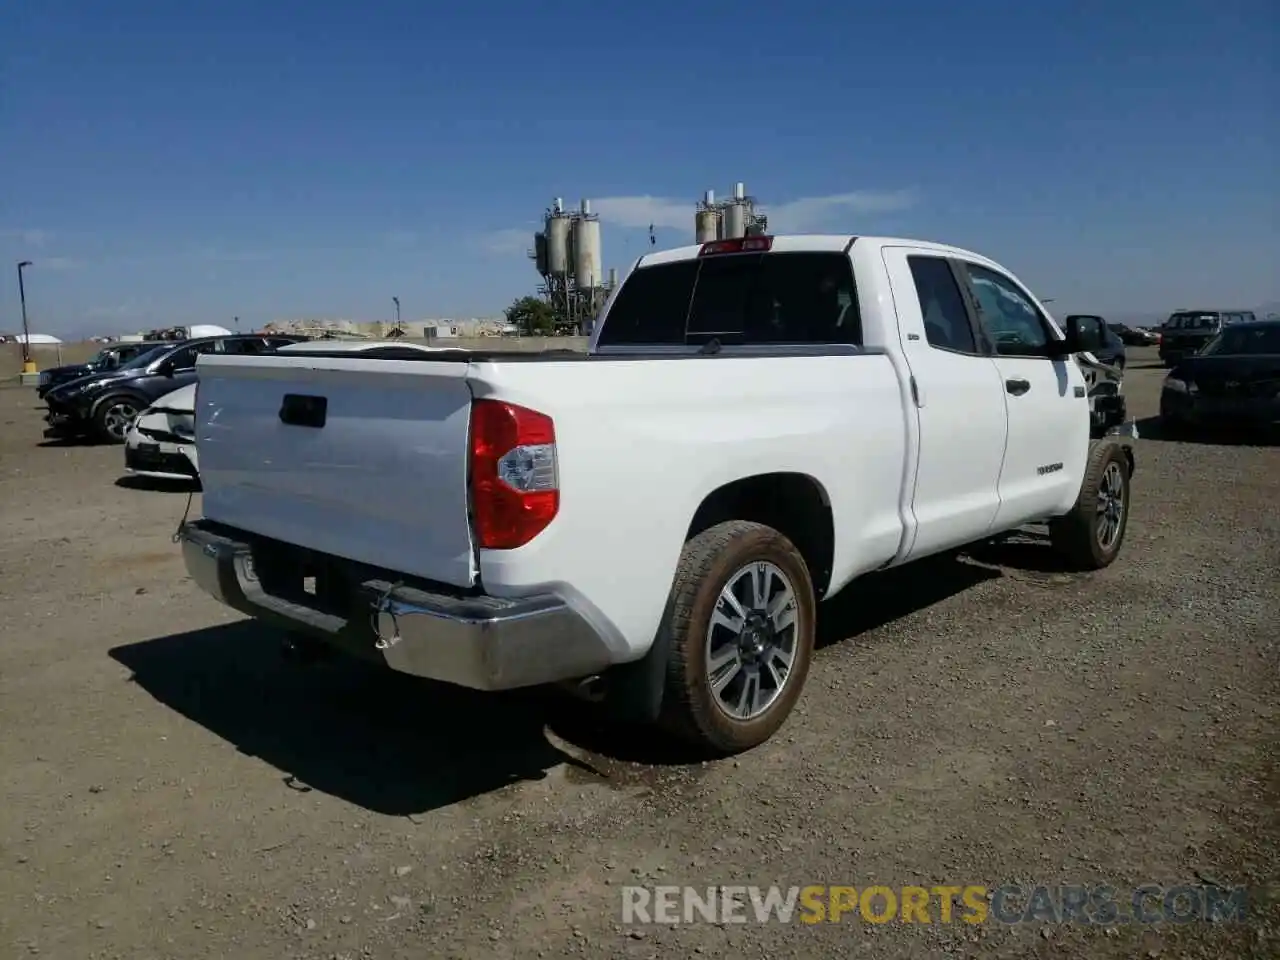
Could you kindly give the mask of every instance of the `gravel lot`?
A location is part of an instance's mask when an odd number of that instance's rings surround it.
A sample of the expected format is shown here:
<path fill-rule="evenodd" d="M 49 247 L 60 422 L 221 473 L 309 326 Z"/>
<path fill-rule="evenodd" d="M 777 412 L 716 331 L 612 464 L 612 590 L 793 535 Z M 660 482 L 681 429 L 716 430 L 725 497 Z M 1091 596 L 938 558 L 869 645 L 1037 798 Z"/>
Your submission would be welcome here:
<path fill-rule="evenodd" d="M 1045 546 L 1030 539 L 869 579 L 831 603 L 822 624 L 824 642 L 798 713 L 775 741 L 735 761 L 689 766 L 641 731 L 604 727 L 586 711 L 537 696 L 481 698 L 338 662 L 301 670 L 280 661 L 272 637 L 195 590 L 170 539 L 188 500 L 185 491 L 122 486 L 119 448 L 40 445 L 40 415 L 30 390 L 0 387 L 0 841 L 0 955 L 70 958 L 657 957 L 1071 957 L 1277 956 L 1278 942 L 1277 627 L 1280 611 L 1280 448 L 1142 439 L 1126 551 L 1114 567 L 1091 577 L 1055 572 Z M 620 911 L 623 884 L 909 884 L 1196 883 L 1206 879 L 1255 887 L 1250 923 L 1144 927 L 868 923 L 623 926 Z M 1154 415 L 1161 372 L 1132 350 L 1128 390 L 1135 415 Z"/>

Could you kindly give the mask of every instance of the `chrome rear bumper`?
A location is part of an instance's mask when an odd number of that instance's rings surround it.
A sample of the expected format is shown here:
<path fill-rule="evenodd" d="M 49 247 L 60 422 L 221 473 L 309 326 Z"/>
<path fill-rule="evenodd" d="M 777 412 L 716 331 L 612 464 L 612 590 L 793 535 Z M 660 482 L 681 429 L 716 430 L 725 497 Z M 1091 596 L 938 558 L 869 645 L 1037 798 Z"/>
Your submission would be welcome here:
<path fill-rule="evenodd" d="M 587 677 L 610 667 L 615 659 L 608 644 L 581 613 L 560 597 L 544 595 L 510 599 L 445 593 L 393 583 L 382 576 L 354 576 L 355 585 L 343 601 L 347 616 L 266 592 L 258 575 L 251 539 L 195 521 L 185 524 L 179 534 L 187 570 L 199 587 L 228 606 L 284 629 L 302 632 L 399 672 L 481 690 L 503 690 Z"/>

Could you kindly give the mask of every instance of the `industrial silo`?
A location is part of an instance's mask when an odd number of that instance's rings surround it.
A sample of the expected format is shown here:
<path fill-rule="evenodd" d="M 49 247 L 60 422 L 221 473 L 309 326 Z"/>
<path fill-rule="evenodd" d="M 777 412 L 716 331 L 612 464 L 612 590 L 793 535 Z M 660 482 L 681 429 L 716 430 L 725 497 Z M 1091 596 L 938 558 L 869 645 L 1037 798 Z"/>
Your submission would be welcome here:
<path fill-rule="evenodd" d="M 545 226 L 546 250 L 546 275 L 563 276 L 569 273 L 570 267 L 569 245 L 570 241 L 571 218 L 564 214 L 561 201 L 558 197 L 553 209 L 548 215 Z"/>
<path fill-rule="evenodd" d="M 542 232 L 537 232 L 534 237 L 534 248 L 536 268 L 540 276 L 548 276 L 547 241 L 546 234 Z"/>
<path fill-rule="evenodd" d="M 737 201 L 724 205 L 724 226 L 723 235 L 726 239 L 739 238 L 746 236 L 746 217 L 747 209 L 745 204 Z"/>
<path fill-rule="evenodd" d="M 719 219 L 716 211 L 712 209 L 699 209 L 695 215 L 695 239 L 697 243 L 704 243 L 716 240 L 718 231 Z"/>
<path fill-rule="evenodd" d="M 572 230 L 572 248 L 574 259 L 574 275 L 576 284 L 579 289 L 593 289 L 601 286 L 601 237 L 599 219 L 591 215 L 588 201 L 583 200 L 580 214 L 574 218 Z"/>
<path fill-rule="evenodd" d="M 698 206 L 695 213 L 695 243 L 706 243 L 718 239 L 718 233 L 720 229 L 720 219 L 718 211 L 715 205 L 715 195 L 713 190 L 706 190 L 703 200 Z"/>

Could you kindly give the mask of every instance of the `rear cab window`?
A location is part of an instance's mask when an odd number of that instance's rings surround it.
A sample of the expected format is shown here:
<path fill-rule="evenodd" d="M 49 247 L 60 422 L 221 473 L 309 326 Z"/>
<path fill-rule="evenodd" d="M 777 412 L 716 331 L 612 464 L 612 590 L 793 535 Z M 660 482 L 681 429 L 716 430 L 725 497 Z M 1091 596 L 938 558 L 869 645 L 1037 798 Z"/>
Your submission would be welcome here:
<path fill-rule="evenodd" d="M 597 347 L 624 346 L 703 346 L 717 339 L 723 346 L 822 344 L 862 345 L 861 321 L 851 263 L 845 254 L 833 252 L 752 252 L 717 255 L 639 268 L 625 282 L 601 327 Z"/>

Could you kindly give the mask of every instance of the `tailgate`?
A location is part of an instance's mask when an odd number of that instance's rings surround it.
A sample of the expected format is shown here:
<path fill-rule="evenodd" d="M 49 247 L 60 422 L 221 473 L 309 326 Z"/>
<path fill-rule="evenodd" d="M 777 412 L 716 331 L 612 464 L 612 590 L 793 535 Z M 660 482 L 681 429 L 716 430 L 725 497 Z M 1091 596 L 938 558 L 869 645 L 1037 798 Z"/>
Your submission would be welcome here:
<path fill-rule="evenodd" d="M 467 362 L 293 356 L 279 354 L 262 356 L 203 356 L 200 360 L 195 424 L 206 518 L 289 543 L 387 569 L 459 586 L 472 586 L 476 576 L 468 508 L 467 470 L 470 403 Z"/>

